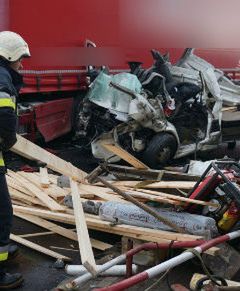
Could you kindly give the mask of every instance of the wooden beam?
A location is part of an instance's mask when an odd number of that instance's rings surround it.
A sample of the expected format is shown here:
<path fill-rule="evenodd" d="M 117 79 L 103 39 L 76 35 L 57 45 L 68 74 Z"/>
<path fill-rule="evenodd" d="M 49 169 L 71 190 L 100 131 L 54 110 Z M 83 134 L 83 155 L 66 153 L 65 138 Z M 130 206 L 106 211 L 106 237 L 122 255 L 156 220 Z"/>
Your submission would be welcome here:
<path fill-rule="evenodd" d="M 50 184 L 49 178 L 48 176 L 48 172 L 47 168 L 44 168 L 40 167 L 40 182 L 42 187 L 44 188 L 48 188 Z"/>
<path fill-rule="evenodd" d="M 29 179 L 25 179 L 24 177 L 18 176 L 18 174 L 11 171 L 8 171 L 8 175 L 12 177 L 17 180 L 20 184 L 22 186 L 28 190 L 32 193 L 43 203 L 50 209 L 54 211 L 64 211 L 65 209 L 65 207 L 64 207 L 59 204 L 45 193 L 45 192 L 33 184 L 31 182 Z"/>
<path fill-rule="evenodd" d="M 64 197 L 68 194 L 70 194 L 70 191 L 59 187 L 57 185 L 51 184 L 50 185 L 48 188 L 45 188 L 43 189 L 40 182 L 40 176 L 35 175 L 35 173 L 29 173 L 21 171 L 19 171 L 15 174 L 21 175 L 20 176 L 25 178 L 31 182 L 33 184 L 43 191 L 48 195 L 54 198 L 55 199 L 62 197 Z"/>
<path fill-rule="evenodd" d="M 67 176 L 72 177 L 76 180 L 80 182 L 82 182 L 87 174 L 83 171 L 72 165 L 71 163 L 67 162 L 51 153 L 47 151 L 33 143 L 24 138 L 19 135 L 17 135 L 17 142 L 11 149 L 13 152 L 31 160 L 41 161 L 47 165 L 47 168 L 51 169 L 57 172 Z"/>
<path fill-rule="evenodd" d="M 85 268 L 92 274 L 95 276 L 97 273 L 97 269 L 91 244 L 88 231 L 84 213 L 81 201 L 80 200 L 80 196 L 77 183 L 71 179 L 70 178 L 70 182 L 72 193 L 72 199 L 75 219 L 78 239 L 81 258 L 82 263 Z"/>
<path fill-rule="evenodd" d="M 72 240 L 77 241 L 78 241 L 78 238 L 76 233 L 71 230 L 62 227 L 46 220 L 38 217 L 36 216 L 24 214 L 15 213 L 14 215 L 25 220 L 41 227 L 49 230 L 52 231 L 57 234 Z M 95 248 L 103 251 L 112 247 L 112 245 L 105 243 L 102 242 L 98 240 L 92 239 L 90 239 L 91 241 L 92 246 Z"/>
<path fill-rule="evenodd" d="M 166 231 L 153 229 L 134 226 L 121 224 L 113 226 L 110 222 L 104 221 L 94 215 L 86 214 L 85 215 L 88 228 L 98 230 L 105 232 L 114 233 L 120 235 L 124 235 L 136 238 L 144 236 L 146 241 L 156 241 L 160 238 L 170 240 L 185 241 L 192 240 L 201 239 L 204 237 L 200 236 L 186 234 L 182 234 Z M 18 206 L 14 205 L 14 212 L 18 213 L 22 213 L 36 215 L 47 219 L 61 222 L 72 225 L 75 225 L 75 221 L 74 216 L 70 214 L 60 213 L 54 213 L 50 211 L 35 208 Z"/>
<path fill-rule="evenodd" d="M 135 168 L 138 169 L 149 169 L 149 167 L 147 166 L 132 155 L 126 151 L 118 145 L 114 144 L 109 144 L 101 143 L 102 146 L 107 150 L 113 153 L 118 156 L 122 159 L 124 160 Z"/>
<path fill-rule="evenodd" d="M 110 189 L 97 186 L 80 184 L 78 188 L 82 197 L 82 193 L 90 193 L 104 200 L 105 201 L 113 201 L 125 203 L 126 201 L 124 200 L 119 196 L 112 194 L 108 193 L 110 192 Z"/>
<path fill-rule="evenodd" d="M 129 187 L 128 193 L 135 197 L 143 198 L 154 201 L 157 201 L 161 202 L 161 199 L 165 199 L 168 201 L 170 201 L 170 204 L 175 204 L 176 201 L 180 202 L 184 202 L 184 204 L 188 203 L 200 205 L 205 206 L 209 206 L 217 208 L 218 206 L 218 204 L 211 202 L 199 200 L 192 199 L 175 195 L 160 192 L 148 190 L 141 190 L 137 189 L 134 191 L 130 188 Z M 159 199 L 160 197 L 160 201 Z"/>
<path fill-rule="evenodd" d="M 6 177 L 7 183 L 9 187 L 10 185 L 10 187 L 19 191 L 29 196 L 34 197 L 36 196 L 28 190 L 26 189 L 17 182 L 15 178 L 13 178 L 7 174 Z M 8 172 L 9 174 L 9 169 Z"/>
<path fill-rule="evenodd" d="M 145 185 L 139 181 L 107 181 L 110 183 L 118 187 L 129 187 L 138 188 L 157 189 L 162 189 L 160 188 L 167 189 L 180 189 L 191 190 L 194 186 L 196 184 L 195 182 L 187 181 L 165 181 L 155 182 L 149 183 Z M 139 184 L 139 188 L 138 186 Z"/>
<path fill-rule="evenodd" d="M 52 231 L 47 231 L 49 232 L 43 232 L 31 233 L 19 235 L 19 237 L 26 238 L 36 237 L 43 236 L 51 235 L 56 234 L 56 233 Z"/>
<path fill-rule="evenodd" d="M 9 188 L 9 192 L 11 197 L 25 203 L 30 204 L 28 203 L 42 206 L 45 206 L 45 204 L 38 199 L 37 198 L 26 195 L 23 193 L 17 190 L 10 187 Z"/>
<path fill-rule="evenodd" d="M 163 180 L 170 180 L 177 181 L 175 180 L 188 181 L 198 181 L 200 177 L 195 175 L 191 175 L 186 173 L 177 172 L 165 170 L 158 170 L 150 169 L 146 170 L 142 169 L 136 169 L 132 167 L 125 166 L 113 164 L 108 164 L 106 166 L 107 168 L 111 173 L 115 174 L 119 177 L 124 177 L 124 179 L 128 177 L 133 177 L 133 179 L 127 179 L 130 180 L 136 180 L 136 178 L 142 180 L 154 180 L 158 181 Z"/>
<path fill-rule="evenodd" d="M 11 234 L 10 237 L 10 239 L 18 243 L 34 250 L 40 252 L 44 254 L 52 257 L 56 259 L 60 259 L 64 261 L 71 262 L 72 260 L 71 258 L 67 257 L 53 251 L 39 245 L 29 241 L 17 235 Z"/>

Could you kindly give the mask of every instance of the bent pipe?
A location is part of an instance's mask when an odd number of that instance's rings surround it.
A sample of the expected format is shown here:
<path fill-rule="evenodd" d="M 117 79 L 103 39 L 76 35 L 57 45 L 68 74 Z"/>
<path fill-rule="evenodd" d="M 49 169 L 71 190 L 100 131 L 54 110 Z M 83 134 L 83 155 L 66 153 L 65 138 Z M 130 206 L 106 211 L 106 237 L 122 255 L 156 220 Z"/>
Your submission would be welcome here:
<path fill-rule="evenodd" d="M 111 268 L 111 267 L 121 263 L 127 260 L 127 258 L 131 257 L 140 252 L 144 250 L 146 251 L 151 250 L 158 249 L 162 249 L 175 248 L 173 249 L 182 248 L 190 248 L 195 247 L 204 243 L 206 241 L 202 240 L 195 240 L 193 241 L 177 241 L 165 243 L 147 243 L 140 245 L 117 257 L 104 264 L 98 269 L 98 273 L 96 274 L 99 274 Z M 75 290 L 79 287 L 83 285 L 91 279 L 93 278 L 92 274 L 88 272 L 87 273 L 81 276 L 80 276 L 69 282 L 65 285 L 63 290 Z M 63 289 L 58 289 L 59 291 Z"/>
<path fill-rule="evenodd" d="M 195 256 L 191 250 L 188 250 L 177 256 L 173 258 L 151 268 L 134 276 L 107 287 L 95 289 L 92 291 L 117 291 L 124 290 L 132 286 L 149 279 L 153 278 L 162 273 L 191 259 Z M 205 242 L 198 246 L 193 249 L 200 254 L 205 251 L 212 247 L 224 242 L 240 237 L 240 230 L 238 231 L 232 232 L 228 234 L 223 235 Z"/>

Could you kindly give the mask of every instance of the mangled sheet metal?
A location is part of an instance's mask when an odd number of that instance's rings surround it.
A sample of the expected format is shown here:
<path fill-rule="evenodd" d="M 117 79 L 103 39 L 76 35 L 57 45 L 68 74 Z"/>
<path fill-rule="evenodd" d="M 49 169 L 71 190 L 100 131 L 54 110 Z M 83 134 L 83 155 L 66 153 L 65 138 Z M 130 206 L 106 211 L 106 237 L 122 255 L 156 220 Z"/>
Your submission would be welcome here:
<path fill-rule="evenodd" d="M 141 67 L 141 63 L 135 62 L 130 62 L 130 73 L 111 75 L 101 72 L 93 82 L 88 95 L 84 98 L 79 115 L 78 126 L 79 132 L 88 137 L 95 157 L 107 160 L 113 156 L 108 152 L 100 145 L 104 143 L 115 143 L 137 156 L 152 168 L 157 168 L 174 158 L 179 158 L 195 152 L 215 149 L 221 141 L 222 102 L 233 104 L 238 99 L 237 94 L 238 86 L 234 84 L 224 76 L 222 71 L 216 69 L 206 61 L 193 54 L 193 49 L 188 49 L 176 65 L 172 65 L 166 56 L 162 56 L 157 50 L 151 50 L 154 61 L 152 68 L 145 69 Z M 114 155 L 114 161 L 119 159 Z M 229 92 L 235 92 L 232 96 Z"/>
<path fill-rule="evenodd" d="M 201 83 L 199 72 L 203 73 L 205 82 L 209 82 L 208 83 L 209 88 L 214 87 L 214 91 L 210 90 L 211 94 L 212 92 L 214 96 L 217 96 L 216 92 L 220 90 L 221 99 L 225 105 L 233 106 L 240 104 L 240 86 L 234 84 L 234 82 L 224 75 L 224 72 L 216 68 L 205 60 L 193 54 L 194 49 L 187 49 L 182 57 L 175 66 L 169 63 L 169 67 L 173 75 L 176 80 L 184 82 L 184 81 L 191 82 L 197 84 Z"/>

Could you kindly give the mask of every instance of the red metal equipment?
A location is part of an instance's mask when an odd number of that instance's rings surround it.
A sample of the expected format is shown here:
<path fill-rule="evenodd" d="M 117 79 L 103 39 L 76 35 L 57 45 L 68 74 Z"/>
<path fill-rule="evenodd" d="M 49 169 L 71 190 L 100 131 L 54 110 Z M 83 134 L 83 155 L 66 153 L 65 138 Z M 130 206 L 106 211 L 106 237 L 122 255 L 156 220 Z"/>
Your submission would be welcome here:
<path fill-rule="evenodd" d="M 116 291 L 125 290 L 130 287 L 146 280 L 153 278 L 162 273 L 178 265 L 191 259 L 196 255 L 190 249 L 175 257 L 138 274 L 132 277 L 107 287 L 102 288 L 94 289 L 94 291 Z M 237 231 L 230 233 L 205 242 L 198 246 L 194 248 L 194 251 L 200 254 L 205 251 L 212 247 L 227 241 L 240 237 L 240 231 Z"/>
<path fill-rule="evenodd" d="M 185 208 L 186 212 L 195 213 L 206 215 L 212 217 L 217 221 L 220 231 L 225 232 L 230 231 L 233 226 L 235 225 L 238 220 L 240 213 L 240 188 L 238 184 L 239 176 L 240 165 L 238 163 L 230 161 L 217 161 L 210 164 L 205 171 L 193 188 L 189 194 L 188 197 L 195 200 L 212 201 L 216 202 L 219 206 L 216 208 L 206 207 L 203 209 L 195 205 L 187 205 Z"/>
<path fill-rule="evenodd" d="M 191 248 L 200 245 L 206 241 L 200 240 L 197 240 L 193 241 L 176 241 L 168 243 L 146 243 L 138 246 L 130 250 L 126 253 L 121 255 L 106 263 L 102 265 L 102 266 L 98 273 L 104 272 L 113 266 L 125 261 L 126 259 L 128 273 L 128 275 L 131 270 L 131 261 L 134 255 L 144 250 L 145 251 L 159 249 L 167 249 L 170 247 L 176 249 L 187 248 Z M 74 288 L 80 286 L 84 284 L 92 278 L 92 274 L 91 273 L 87 273 L 82 276 L 76 279 L 69 283 L 67 283 L 67 286 L 63 286 L 64 289 L 61 289 L 61 287 L 58 287 L 57 290 L 73 290 L 70 288 Z"/>

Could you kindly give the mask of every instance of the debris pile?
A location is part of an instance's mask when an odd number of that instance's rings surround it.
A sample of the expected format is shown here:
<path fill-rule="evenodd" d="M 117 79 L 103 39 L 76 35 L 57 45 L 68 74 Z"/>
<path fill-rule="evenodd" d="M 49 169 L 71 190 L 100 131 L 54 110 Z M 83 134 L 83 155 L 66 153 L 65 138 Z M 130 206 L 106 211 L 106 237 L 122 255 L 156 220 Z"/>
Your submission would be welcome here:
<path fill-rule="evenodd" d="M 75 225 L 74 211 L 71 208 L 72 204 L 68 201 L 69 207 L 65 206 L 71 192 L 71 188 L 62 188 L 57 185 L 58 175 L 48 174 L 49 183 L 47 187 L 41 183 L 41 174 L 36 172 L 34 173 L 8 171 L 7 176 L 7 181 L 14 206 L 14 215 L 54 232 L 71 239 L 77 241 L 77 236 L 75 232 L 64 228 L 50 221 L 60 222 L 71 225 Z M 93 229 L 140 239 L 147 241 L 161 242 L 167 240 L 179 240 L 183 241 L 203 238 L 203 235 L 178 234 L 173 232 L 163 231 L 146 227 L 133 227 L 129 225 L 108 222 L 104 220 L 98 215 L 85 213 L 86 221 L 89 229 Z M 165 188 L 167 183 L 168 189 L 180 188 L 185 190 L 190 188 L 196 183 L 192 182 L 182 182 L 172 181 L 168 183 L 164 181 L 146 185 L 146 189 L 141 189 L 133 188 L 140 182 L 134 181 L 121 181 L 112 183 L 124 190 L 128 190 L 131 195 L 142 202 L 150 201 L 167 205 L 176 205 L 174 206 L 186 205 L 190 202 L 199 205 L 213 205 L 215 204 L 201 201 L 195 201 L 187 198 L 152 190 L 158 188 L 158 189 Z M 92 209 L 89 205 L 101 205 L 100 209 L 104 210 L 103 206 L 109 203 L 118 203 L 131 207 L 131 204 L 120 196 L 115 194 L 112 190 L 100 185 L 93 185 L 78 183 L 78 189 L 83 207 L 86 211 L 91 213 Z M 92 247 L 101 250 L 105 250 L 112 246 L 96 240 L 91 240 Z M 111 220 L 115 220 L 113 215 Z"/>
<path fill-rule="evenodd" d="M 78 286 L 100 273 L 119 263 L 123 263 L 127 257 L 135 255 L 135 249 L 131 252 L 111 260 L 101 266 L 97 266 L 92 248 L 104 251 L 111 248 L 111 244 L 89 237 L 88 229 L 114 234 L 125 237 L 131 240 L 140 240 L 144 245 L 137 247 L 136 254 L 143 249 L 149 250 L 163 248 L 182 248 L 195 247 L 195 251 L 189 251 L 169 261 L 175 263 L 188 260 L 198 253 L 207 252 L 212 256 L 216 255 L 218 251 L 217 245 L 224 242 L 240 236 L 238 229 L 239 210 L 240 202 L 239 177 L 240 167 L 238 163 L 225 161 L 219 162 L 213 162 L 206 166 L 202 175 L 196 183 L 196 176 L 162 170 L 151 170 L 144 164 L 116 145 L 109 144 L 110 150 L 130 163 L 133 167 L 128 167 L 105 164 L 101 165 L 88 175 L 84 172 L 63 160 L 22 138 L 18 137 L 18 144 L 12 149 L 25 157 L 38 160 L 41 164 L 39 172 L 26 173 L 22 171 L 14 172 L 9 170 L 6 176 L 13 203 L 13 207 L 15 216 L 79 243 L 80 256 L 85 273 L 70 284 Z M 70 258 L 34 243 L 19 235 L 12 234 L 11 239 L 19 243 L 55 258 L 64 261 L 70 261 Z M 153 267 L 157 274 L 166 269 L 168 262 Z M 132 282 L 122 281 L 127 286 L 131 286 Z M 74 226 L 72 230 L 62 224 Z M 53 169 L 55 173 L 49 173 L 47 169 Z M 116 178 L 108 179 L 109 173 Z M 123 176 L 126 180 L 115 179 Z"/>

